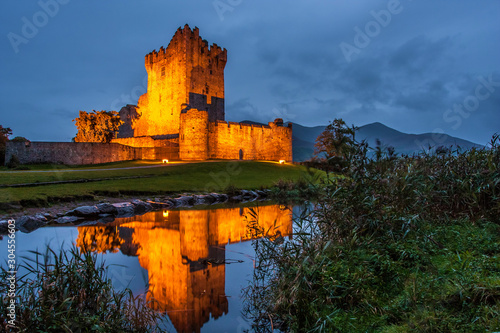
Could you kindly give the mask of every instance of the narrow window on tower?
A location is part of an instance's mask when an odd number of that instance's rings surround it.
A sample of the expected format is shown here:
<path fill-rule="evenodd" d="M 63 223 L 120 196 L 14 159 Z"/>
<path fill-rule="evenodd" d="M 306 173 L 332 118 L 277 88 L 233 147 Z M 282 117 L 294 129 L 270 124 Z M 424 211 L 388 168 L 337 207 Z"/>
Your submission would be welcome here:
<path fill-rule="evenodd" d="M 162 98 L 161 94 L 159 94 L 159 102 L 161 102 Z"/>
<path fill-rule="evenodd" d="M 165 66 L 161 67 L 161 77 L 164 77 L 165 75 L 165 67 L 163 67 Z"/>

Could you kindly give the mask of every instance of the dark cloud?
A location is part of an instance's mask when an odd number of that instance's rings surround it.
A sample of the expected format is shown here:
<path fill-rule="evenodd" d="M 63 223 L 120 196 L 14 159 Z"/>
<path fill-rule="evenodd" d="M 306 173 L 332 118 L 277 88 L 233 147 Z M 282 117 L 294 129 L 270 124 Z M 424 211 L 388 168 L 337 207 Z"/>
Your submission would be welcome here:
<path fill-rule="evenodd" d="M 230 104 L 226 106 L 226 120 L 236 121 L 243 120 L 252 120 L 259 116 L 259 109 L 249 101 L 249 97 L 237 100 Z"/>
<path fill-rule="evenodd" d="M 445 56 L 452 51 L 454 46 L 450 37 L 447 37 L 434 41 L 424 35 L 420 35 L 408 41 L 394 51 L 393 52 L 389 59 L 389 65 L 395 69 L 403 71 L 411 75 L 414 75 L 421 72 L 422 69 L 431 69 L 441 64 L 445 60 L 450 58 Z"/>

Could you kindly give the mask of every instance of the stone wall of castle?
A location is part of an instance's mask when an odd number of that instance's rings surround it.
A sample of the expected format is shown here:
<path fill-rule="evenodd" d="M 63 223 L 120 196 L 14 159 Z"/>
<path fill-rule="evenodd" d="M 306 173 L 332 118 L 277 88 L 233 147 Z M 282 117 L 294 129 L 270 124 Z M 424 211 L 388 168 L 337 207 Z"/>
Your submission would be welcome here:
<path fill-rule="evenodd" d="M 284 126 L 282 119 L 278 119 L 266 126 L 222 121 L 210 122 L 206 111 L 201 111 L 194 108 L 181 112 L 181 120 L 179 144 L 179 155 L 181 160 L 227 159 L 236 160 L 268 160 L 292 162 L 292 125 Z"/>
<path fill-rule="evenodd" d="M 178 150 L 179 144 L 179 140 L 178 136 L 174 136 L 168 139 L 157 138 L 149 136 L 144 136 L 142 137 L 116 138 L 112 140 L 112 143 L 117 143 L 130 146 L 137 147 L 164 147 L 177 148 Z"/>
<path fill-rule="evenodd" d="M 105 144 L 103 143 L 85 143 L 63 142 L 15 142 L 9 141 L 6 145 L 6 163 L 10 160 L 13 155 L 17 156 L 21 164 L 29 164 L 50 163 L 70 165 L 75 165 L 96 164 L 132 160 L 158 160 L 165 159 L 174 160 L 179 159 L 178 148 L 164 147 L 135 147 L 114 143 Z"/>
<path fill-rule="evenodd" d="M 147 93 L 139 98 L 137 112 L 141 115 L 132 125 L 134 136 L 146 136 L 179 133 L 181 104 L 190 104 L 194 107 L 209 111 L 212 119 L 224 119 L 224 68 L 227 61 L 227 51 L 214 44 L 209 47 L 208 43 L 200 38 L 198 28 L 192 30 L 186 25 L 183 29 L 179 28 L 166 49 L 162 47 L 158 51 L 154 51 L 145 56 L 145 65 L 148 75 L 148 82 Z M 204 94 L 209 97 L 204 101 L 197 97 Z"/>
<path fill-rule="evenodd" d="M 179 155 L 181 160 L 204 160 L 208 159 L 209 153 L 208 113 L 205 111 L 200 111 L 196 109 L 189 109 L 191 110 L 181 112 L 180 119 L 179 148 Z"/>
<path fill-rule="evenodd" d="M 209 123 L 209 145 L 210 149 L 209 158 L 214 159 L 269 160 L 279 161 L 284 160 L 288 162 L 292 162 L 292 129 L 291 124 L 285 127 L 282 122 L 274 122 L 270 123 L 266 126 L 220 121 Z"/>

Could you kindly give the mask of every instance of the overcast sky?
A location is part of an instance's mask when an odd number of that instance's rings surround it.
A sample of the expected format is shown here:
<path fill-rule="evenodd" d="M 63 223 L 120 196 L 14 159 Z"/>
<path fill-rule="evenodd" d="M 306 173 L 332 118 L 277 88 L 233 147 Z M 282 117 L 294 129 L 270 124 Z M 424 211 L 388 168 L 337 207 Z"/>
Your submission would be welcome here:
<path fill-rule="evenodd" d="M 0 85 L 0 125 L 13 128 L 14 136 L 24 136 L 33 141 L 69 141 L 77 133 L 73 121 L 79 110 L 118 110 L 127 103 L 136 104 L 139 95 L 145 92 L 144 56 L 153 50 L 167 45 L 178 27 L 188 24 L 193 28 L 197 25 L 203 38 L 228 49 L 228 61 L 225 71 L 226 119 L 232 121 L 250 120 L 267 122 L 279 117 L 308 126 L 323 125 L 337 117 L 358 126 L 373 122 L 380 122 L 406 133 L 443 132 L 485 145 L 494 133 L 500 131 L 500 0 L 465 1 L 403 0 L 378 1 L 258 0 L 151 1 L 117 0 L 96 1 L 66 0 L 2 1 L 0 13 L 1 40 Z"/>

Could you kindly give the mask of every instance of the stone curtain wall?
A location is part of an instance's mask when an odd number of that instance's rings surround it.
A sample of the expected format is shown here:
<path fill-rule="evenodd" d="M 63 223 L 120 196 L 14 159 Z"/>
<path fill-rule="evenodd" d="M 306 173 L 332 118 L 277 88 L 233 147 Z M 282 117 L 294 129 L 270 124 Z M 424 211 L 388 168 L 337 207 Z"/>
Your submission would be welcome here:
<path fill-rule="evenodd" d="M 167 159 L 171 161 L 175 160 L 179 160 L 179 146 L 175 147 L 141 147 L 135 149 L 140 149 L 142 155 L 137 159 L 148 160 L 160 160 Z"/>
<path fill-rule="evenodd" d="M 146 136 L 144 137 L 117 138 L 112 140 L 112 143 L 118 143 L 124 145 L 135 147 L 164 147 L 179 148 L 179 138 L 171 139 L 156 139 L 150 136 Z"/>
<path fill-rule="evenodd" d="M 115 139 L 113 143 L 106 144 L 100 143 L 44 142 L 7 142 L 6 151 L 6 163 L 15 154 L 22 164 L 45 163 L 57 163 L 69 165 L 95 164 L 131 160 L 159 160 L 163 159 L 176 160 L 238 159 L 249 160 L 284 160 L 288 162 L 292 162 L 292 126 L 283 126 L 278 123 L 270 123 L 266 126 L 221 121 L 213 122 L 208 122 L 208 112 L 192 109 L 181 115 L 181 131 L 178 139 L 154 139 L 150 137 L 144 137 Z"/>
<path fill-rule="evenodd" d="M 232 159 L 255 160 L 273 160 L 275 161 L 284 160 L 288 162 L 292 162 L 292 129 L 290 124 L 288 127 L 278 125 L 274 123 L 269 123 L 269 126 L 253 125 L 241 123 L 219 121 L 209 124 L 209 147 L 210 151 L 209 158 L 214 159 Z"/>
<path fill-rule="evenodd" d="M 150 160 L 165 159 L 174 160 L 178 159 L 178 148 L 160 147 L 145 147 L 141 148 L 128 146 L 115 143 L 106 144 L 100 143 L 84 143 L 62 142 L 32 142 L 27 144 L 24 142 L 7 142 L 6 151 L 6 163 L 15 154 L 22 164 L 47 163 L 53 163 L 71 165 L 96 164 L 130 160 L 152 159 Z"/>

